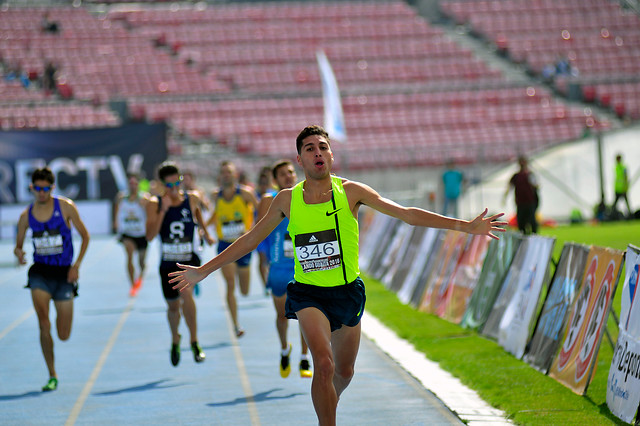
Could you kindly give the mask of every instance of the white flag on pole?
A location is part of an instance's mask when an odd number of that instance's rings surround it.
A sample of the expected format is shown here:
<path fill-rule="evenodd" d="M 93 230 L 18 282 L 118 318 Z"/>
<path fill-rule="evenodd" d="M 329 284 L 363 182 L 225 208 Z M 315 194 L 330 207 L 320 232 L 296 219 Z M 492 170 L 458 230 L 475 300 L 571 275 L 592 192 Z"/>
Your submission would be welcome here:
<path fill-rule="evenodd" d="M 330 64 L 326 55 L 321 49 L 316 52 L 323 92 L 324 114 L 324 127 L 332 140 L 336 140 L 340 142 L 346 142 L 347 138 L 344 118 L 339 91 L 336 79 Z"/>

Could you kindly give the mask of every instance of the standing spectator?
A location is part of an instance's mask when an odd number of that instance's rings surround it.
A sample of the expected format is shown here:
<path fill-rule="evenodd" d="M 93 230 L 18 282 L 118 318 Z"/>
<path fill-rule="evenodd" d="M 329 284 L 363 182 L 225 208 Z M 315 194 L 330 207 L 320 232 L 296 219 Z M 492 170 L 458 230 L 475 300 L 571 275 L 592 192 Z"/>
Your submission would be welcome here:
<path fill-rule="evenodd" d="M 45 33 L 57 34 L 60 30 L 60 25 L 57 21 L 51 20 L 49 18 L 49 13 L 48 11 L 44 13 L 42 20 L 41 26 L 41 30 Z"/>
<path fill-rule="evenodd" d="M 57 69 L 55 65 L 51 61 L 47 61 L 44 71 L 43 76 L 43 88 L 46 94 L 55 93 L 57 85 L 56 82 L 56 75 Z"/>
<path fill-rule="evenodd" d="M 442 180 L 444 187 L 444 202 L 442 214 L 446 216 L 451 216 L 458 217 L 458 199 L 461 193 L 464 180 L 464 175 L 460 170 L 456 169 L 454 160 L 451 159 L 447 161 L 446 169 L 442 175 Z"/>
<path fill-rule="evenodd" d="M 623 198 L 626 204 L 628 214 L 628 218 L 632 216 L 632 210 L 631 210 L 627 195 L 629 184 L 627 169 L 622 160 L 622 155 L 617 153 L 616 157 L 615 174 L 615 199 L 611 209 L 613 215 L 615 213 L 619 199 Z"/>
<path fill-rule="evenodd" d="M 515 198 L 517 222 L 519 230 L 525 234 L 537 233 L 537 227 L 536 212 L 539 203 L 538 192 L 538 184 L 534 175 L 529 169 L 527 159 L 522 156 L 517 159 L 521 170 L 512 176 L 507 187 L 504 197 L 505 202 L 511 188 L 513 187 L 515 191 Z"/>

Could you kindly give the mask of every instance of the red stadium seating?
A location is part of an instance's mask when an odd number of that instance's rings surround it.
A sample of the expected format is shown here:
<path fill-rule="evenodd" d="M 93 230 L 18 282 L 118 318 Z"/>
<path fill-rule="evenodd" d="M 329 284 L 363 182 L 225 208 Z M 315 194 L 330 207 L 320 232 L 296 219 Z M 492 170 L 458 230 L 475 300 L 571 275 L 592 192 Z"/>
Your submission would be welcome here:
<path fill-rule="evenodd" d="M 1 83 L 0 124 L 3 128 L 45 128 L 117 125 L 121 121 L 103 105 L 107 100 L 126 100 L 134 120 L 167 121 L 171 126 L 170 151 L 179 154 L 182 140 L 220 144 L 243 154 L 274 157 L 291 157 L 293 138 L 302 126 L 323 121 L 321 86 L 315 54 L 321 48 L 328 56 L 340 86 L 349 140 L 340 150 L 339 167 L 361 168 L 440 164 L 450 157 L 462 162 L 510 160 L 521 152 L 529 153 L 581 136 L 586 126 L 609 126 L 592 113 L 556 100 L 551 91 L 539 86 L 510 86 L 503 74 L 475 56 L 472 51 L 454 42 L 441 30 L 420 17 L 404 1 L 320 3 L 250 3 L 215 5 L 140 5 L 106 8 L 106 13 L 93 14 L 86 8 L 49 8 L 51 18 L 60 22 L 60 34 L 43 34 L 39 27 L 43 9 L 9 8 L 0 12 L 0 57 L 40 76 L 48 60 L 57 64 L 59 81 L 72 102 L 48 101 L 42 91 L 31 91 Z M 618 9 L 607 6 L 597 13 L 576 0 L 569 0 L 575 7 L 555 6 L 553 0 L 531 2 L 532 21 L 548 29 L 557 21 L 544 19 L 548 12 L 572 20 L 576 8 L 590 19 L 575 21 L 570 43 L 601 53 L 591 56 L 578 53 L 573 62 L 583 75 L 610 72 L 609 62 L 627 60 L 629 73 L 639 64 L 629 51 L 618 47 L 617 37 L 638 41 L 628 17 L 609 27 L 612 37 L 593 37 L 587 24 L 616 16 Z M 462 22 L 470 22 L 489 37 L 502 37 L 508 48 L 533 67 L 549 56 L 549 50 L 538 48 L 537 35 L 559 49 L 568 43 L 559 34 L 520 34 L 517 29 L 535 25 L 522 21 L 517 0 L 482 2 L 445 2 L 443 6 Z M 4 105 L 5 98 L 21 101 L 41 100 L 30 108 Z M 611 94 L 614 105 L 625 103 L 625 114 L 632 110 L 622 97 Z M 594 100 L 601 96 L 601 86 L 593 85 Z"/>
<path fill-rule="evenodd" d="M 593 91 L 594 84 L 604 90 L 604 85 L 614 85 L 623 82 L 640 82 L 640 16 L 622 8 L 618 3 L 605 0 L 571 0 L 560 2 L 552 0 L 502 0 L 482 1 L 454 0 L 441 2 L 442 10 L 460 24 L 469 25 L 473 31 L 500 46 L 513 61 L 524 63 L 533 73 L 541 73 L 544 65 L 553 64 L 560 56 L 568 59 L 574 72 L 571 81 L 584 86 L 585 101 L 594 101 L 613 107 L 617 115 L 636 119 L 638 115 L 633 96 L 621 97 L 611 105 L 606 98 L 600 98 L 600 93 L 607 94 L 607 90 Z M 564 78 L 557 87 L 562 90 L 567 82 Z"/>

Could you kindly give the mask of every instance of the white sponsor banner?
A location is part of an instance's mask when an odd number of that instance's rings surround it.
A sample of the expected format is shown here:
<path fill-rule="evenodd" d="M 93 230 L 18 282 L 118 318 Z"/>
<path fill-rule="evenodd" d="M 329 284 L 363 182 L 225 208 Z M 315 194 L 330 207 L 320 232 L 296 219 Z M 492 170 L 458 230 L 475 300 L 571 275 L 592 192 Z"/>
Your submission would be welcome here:
<path fill-rule="evenodd" d="M 530 236 L 528 248 L 517 281 L 517 288 L 506 308 L 500 322 L 498 340 L 499 344 L 519 359 L 523 356 L 531 327 L 536 311 L 542 287 L 548 278 L 548 266 L 555 239 L 537 236 Z"/>
<path fill-rule="evenodd" d="M 634 306 L 640 304 L 638 292 L 640 255 L 640 249 L 629 245 L 626 251 L 626 257 L 625 261 L 626 265 L 625 279 L 623 285 L 623 290 L 621 300 L 621 306 L 620 321 L 619 328 L 627 331 L 629 335 L 636 339 L 640 339 L 640 308 L 634 308 Z"/>
<path fill-rule="evenodd" d="M 378 246 L 378 242 L 381 240 L 384 233 L 388 232 L 390 223 L 395 219 L 391 217 L 374 211 L 367 211 L 367 214 L 372 214 L 371 222 L 368 224 L 366 233 L 361 236 L 361 240 L 359 258 L 360 268 L 363 270 L 368 271 L 371 265 L 370 264 Z"/>
<path fill-rule="evenodd" d="M 638 290 L 639 281 L 640 253 L 639 249 L 629 245 L 626 252 L 626 269 L 621 298 L 621 308 L 619 329 L 619 334 L 610 369 L 607 384 L 607 394 L 606 398 L 607 404 L 612 413 L 624 421 L 631 423 L 637 411 L 640 401 L 640 312 Z"/>
<path fill-rule="evenodd" d="M 413 230 L 413 226 L 409 225 L 403 221 L 397 228 L 388 253 L 382 262 L 386 270 L 385 274 L 384 274 L 380 281 L 388 288 L 390 287 L 393 276 L 396 273 L 397 269 L 406 253 Z"/>
<path fill-rule="evenodd" d="M 409 303 L 419 279 L 426 265 L 433 246 L 439 231 L 439 230 L 432 228 L 428 228 L 424 235 L 418 250 L 418 254 L 414 260 L 402 287 L 397 294 L 400 301 L 405 304 Z"/>

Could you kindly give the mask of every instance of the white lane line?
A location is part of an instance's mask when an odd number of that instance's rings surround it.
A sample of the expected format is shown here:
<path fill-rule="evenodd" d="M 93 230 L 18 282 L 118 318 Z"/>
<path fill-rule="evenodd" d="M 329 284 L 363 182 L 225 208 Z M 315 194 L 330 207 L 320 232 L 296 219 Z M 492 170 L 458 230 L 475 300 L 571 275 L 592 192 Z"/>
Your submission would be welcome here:
<path fill-rule="evenodd" d="M 411 344 L 400 338 L 391 330 L 370 314 L 365 314 L 362 319 L 362 332 L 401 366 L 441 400 L 445 405 L 470 425 L 478 424 L 505 425 L 513 424 L 506 417 L 504 412 L 489 405 L 479 397 L 477 393 L 467 387 L 449 373 L 441 369 L 438 364 L 428 359 Z"/>
<path fill-rule="evenodd" d="M 0 340 L 3 338 L 19 325 L 26 320 L 35 312 L 33 308 L 32 308 L 28 310 L 22 315 L 7 327 L 4 330 L 0 331 Z"/>
<path fill-rule="evenodd" d="M 252 426 L 260 426 L 261 423 L 250 383 L 249 377 L 245 365 L 241 350 L 238 344 L 238 338 L 236 337 L 234 325 L 228 307 L 226 307 L 225 311 L 227 319 L 227 324 L 232 346 L 241 384 L 247 401 L 247 406 Z M 224 277 L 219 280 L 215 280 L 220 284 L 218 286 L 220 298 L 225 304 L 226 298 L 225 289 L 226 291 L 226 285 L 224 282 Z M 221 273 L 219 275 L 221 278 Z"/>
<path fill-rule="evenodd" d="M 70 426 L 74 425 L 92 388 L 94 385 L 113 347 L 124 324 L 133 308 L 135 302 L 135 298 L 130 300 L 114 329 L 94 368 L 89 378 L 75 403 L 67 420 L 64 426 Z"/>

